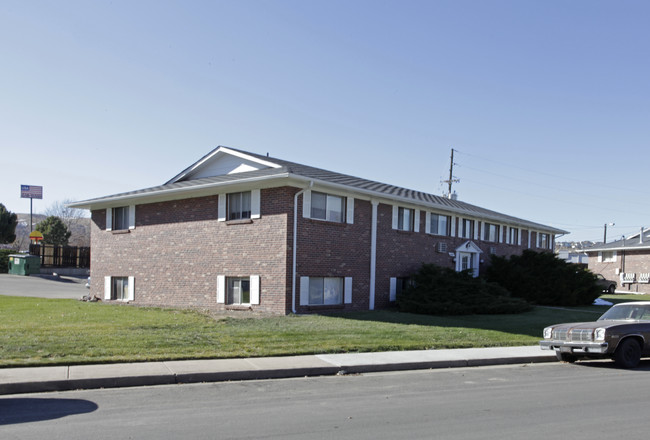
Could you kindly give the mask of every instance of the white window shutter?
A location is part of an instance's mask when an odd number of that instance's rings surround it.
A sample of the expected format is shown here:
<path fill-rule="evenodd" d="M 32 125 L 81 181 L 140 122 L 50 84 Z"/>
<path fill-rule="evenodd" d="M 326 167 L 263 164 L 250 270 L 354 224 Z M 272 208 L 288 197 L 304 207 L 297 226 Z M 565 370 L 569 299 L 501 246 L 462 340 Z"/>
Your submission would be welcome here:
<path fill-rule="evenodd" d="M 216 293 L 217 298 L 216 299 L 217 303 L 222 304 L 226 303 L 225 302 L 225 293 L 226 287 L 225 276 L 223 275 L 218 275 L 217 278 L 217 295 Z"/>
<path fill-rule="evenodd" d="M 260 305 L 260 275 L 250 275 L 250 303 L 253 305 Z"/>
<path fill-rule="evenodd" d="M 127 300 L 130 301 L 134 301 L 134 293 L 135 287 L 134 276 L 129 276 L 128 279 L 128 284 L 127 288 L 128 288 L 127 296 Z"/>
<path fill-rule="evenodd" d="M 131 229 L 135 229 L 135 222 L 136 206 L 134 205 L 130 205 L 128 211 L 129 217 L 128 222 L 129 220 L 129 224 L 128 228 Z"/>
<path fill-rule="evenodd" d="M 474 240 L 478 240 L 479 236 L 479 226 L 478 224 L 479 222 L 475 220 L 472 220 L 474 233 Z"/>
<path fill-rule="evenodd" d="M 219 194 L 218 197 L 218 221 L 225 221 L 226 219 L 226 194 Z"/>
<path fill-rule="evenodd" d="M 498 242 L 501 243 L 502 243 L 504 242 L 503 237 L 505 231 L 506 234 L 506 239 L 505 243 L 508 243 L 507 232 L 507 227 L 506 227 L 502 225 L 499 228 L 499 238 Z"/>
<path fill-rule="evenodd" d="M 106 300 L 110 300 L 111 298 L 111 277 L 109 276 L 105 276 L 104 291 L 104 299 Z"/>
<path fill-rule="evenodd" d="M 522 232 L 523 231 L 519 228 L 517 228 L 517 235 L 518 241 L 517 245 L 521 246 L 522 242 L 521 238 Z"/>
<path fill-rule="evenodd" d="M 451 230 L 450 235 L 451 237 L 455 237 L 456 235 L 456 218 L 455 216 L 451 216 Z"/>
<path fill-rule="evenodd" d="M 300 306 L 304 306 L 309 304 L 309 277 L 300 277 Z"/>
<path fill-rule="evenodd" d="M 392 229 L 398 229 L 398 206 L 394 205 L 393 204 L 392 221 Z"/>
<path fill-rule="evenodd" d="M 414 232 L 420 232 L 420 211 L 419 209 L 415 209 L 414 212 Z"/>
<path fill-rule="evenodd" d="M 347 199 L 346 206 L 347 204 L 346 222 L 349 224 L 354 224 L 354 207 L 355 199 L 352 197 L 347 197 Z"/>
<path fill-rule="evenodd" d="M 396 299 L 396 292 L 397 278 L 391 276 L 390 281 L 389 301 L 395 301 Z"/>
<path fill-rule="evenodd" d="M 425 212 L 425 232 L 428 233 L 433 233 L 433 231 L 431 231 L 431 213 L 427 212 Z M 435 231 L 436 233 L 438 232 L 436 231 Z"/>
<path fill-rule="evenodd" d="M 598 262 L 602 262 L 603 260 L 602 256 L 602 252 L 598 252 L 598 256 L 597 260 Z"/>
<path fill-rule="evenodd" d="M 347 304 L 351 304 L 352 302 L 352 277 L 345 277 L 344 280 L 344 303 Z"/>
<path fill-rule="evenodd" d="M 261 214 L 261 189 L 253 189 L 251 192 L 251 218 L 254 219 L 260 218 Z"/>
<path fill-rule="evenodd" d="M 107 231 L 111 231 L 112 229 L 112 208 L 107 208 L 106 211 L 106 229 Z"/>
<path fill-rule="evenodd" d="M 308 190 L 304 192 L 303 197 L 303 217 L 306 218 L 310 218 L 311 216 L 311 190 Z"/>

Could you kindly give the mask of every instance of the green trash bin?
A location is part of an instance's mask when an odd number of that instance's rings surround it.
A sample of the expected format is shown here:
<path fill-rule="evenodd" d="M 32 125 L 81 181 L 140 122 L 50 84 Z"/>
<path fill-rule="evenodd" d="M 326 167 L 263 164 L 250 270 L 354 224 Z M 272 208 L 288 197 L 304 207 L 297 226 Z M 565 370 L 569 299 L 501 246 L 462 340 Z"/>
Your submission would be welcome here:
<path fill-rule="evenodd" d="M 9 256 L 8 267 L 8 273 L 11 274 L 21 275 L 40 274 L 40 257 L 38 256 L 22 254 L 15 254 Z"/>

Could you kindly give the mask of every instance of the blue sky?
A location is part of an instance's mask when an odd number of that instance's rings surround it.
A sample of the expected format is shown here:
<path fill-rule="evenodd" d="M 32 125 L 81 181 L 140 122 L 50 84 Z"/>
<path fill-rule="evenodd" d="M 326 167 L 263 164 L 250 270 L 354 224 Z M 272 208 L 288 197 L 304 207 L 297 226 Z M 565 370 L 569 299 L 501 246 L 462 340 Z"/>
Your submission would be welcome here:
<path fill-rule="evenodd" d="M 2 153 L 0 200 L 12 212 L 29 212 L 29 199 L 20 199 L 20 184 L 44 186 L 44 200 L 34 200 L 34 212 L 41 212 L 56 200 L 78 200 L 160 185 L 219 144 L 441 195 L 449 167 L 450 149 L 455 148 L 455 190 L 463 201 L 572 232 L 561 240 L 602 240 L 604 223 L 616 222 L 608 228 L 608 241 L 650 226 L 647 201 L 649 174 L 646 166 L 650 123 L 650 4 L 646 1 L 532 1 L 516 0 L 384 1 L 380 0 L 274 1 L 4 1 L 0 3 L 0 146 Z"/>

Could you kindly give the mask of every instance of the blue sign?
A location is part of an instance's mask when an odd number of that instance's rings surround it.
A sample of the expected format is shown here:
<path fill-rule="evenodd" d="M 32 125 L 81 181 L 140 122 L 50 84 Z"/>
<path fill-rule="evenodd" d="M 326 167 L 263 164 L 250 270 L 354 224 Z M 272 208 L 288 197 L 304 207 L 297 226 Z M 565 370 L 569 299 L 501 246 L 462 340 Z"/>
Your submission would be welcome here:
<path fill-rule="evenodd" d="M 21 198 L 31 198 L 42 199 L 43 191 L 43 186 L 25 185 L 21 185 Z"/>

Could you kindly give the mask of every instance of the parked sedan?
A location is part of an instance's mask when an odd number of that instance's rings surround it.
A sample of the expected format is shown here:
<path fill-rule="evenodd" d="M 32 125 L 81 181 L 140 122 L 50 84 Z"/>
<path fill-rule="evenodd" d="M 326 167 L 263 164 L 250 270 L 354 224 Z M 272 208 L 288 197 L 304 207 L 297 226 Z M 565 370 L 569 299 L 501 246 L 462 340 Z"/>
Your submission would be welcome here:
<path fill-rule="evenodd" d="M 539 343 L 543 350 L 555 350 L 557 358 L 562 361 L 571 362 L 581 358 L 612 358 L 618 366 L 625 368 L 633 368 L 637 366 L 642 356 L 650 356 L 650 302 L 628 302 L 615 305 L 606 312 L 596 322 L 570 323 L 560 324 L 546 327 L 543 332 L 544 339 Z"/>
<path fill-rule="evenodd" d="M 600 287 L 601 286 L 603 291 L 607 291 L 610 294 L 614 294 L 617 286 L 617 282 L 615 281 L 606 279 L 602 274 L 596 274 L 597 279 L 597 283 Z"/>

